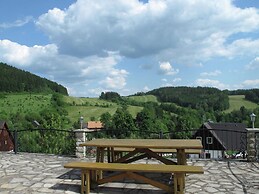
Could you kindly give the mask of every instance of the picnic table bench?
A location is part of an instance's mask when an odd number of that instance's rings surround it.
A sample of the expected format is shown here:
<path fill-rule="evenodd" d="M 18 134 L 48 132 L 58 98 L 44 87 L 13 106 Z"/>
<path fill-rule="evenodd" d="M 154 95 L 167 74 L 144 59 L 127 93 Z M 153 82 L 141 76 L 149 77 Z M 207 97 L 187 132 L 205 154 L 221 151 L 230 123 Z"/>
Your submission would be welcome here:
<path fill-rule="evenodd" d="M 93 140 L 80 144 L 80 146 L 88 146 L 97 148 L 96 158 L 96 162 L 104 162 L 104 152 L 107 151 L 108 162 L 125 163 L 131 163 L 144 158 L 154 158 L 165 164 L 175 164 L 186 165 L 186 153 L 190 151 L 195 152 L 200 152 L 203 147 L 201 141 L 196 139 L 93 139 Z M 177 162 L 175 162 L 166 158 L 162 157 L 160 153 L 166 153 L 171 151 L 175 152 L 177 157 Z M 123 153 L 123 150 L 127 150 L 127 153 L 124 155 L 118 155 L 118 157 L 115 157 L 115 152 L 117 149 L 117 153 Z"/>
<path fill-rule="evenodd" d="M 125 153 L 133 152 L 136 149 L 132 148 L 128 148 L 117 147 L 113 148 L 113 156 L 109 156 L 109 152 L 108 155 L 108 162 L 113 162 L 119 159 L 120 158 L 122 158 Z M 157 153 L 162 155 L 163 154 L 170 154 L 177 153 L 177 149 L 159 149 L 153 148 L 155 149 L 150 149 L 152 152 Z M 201 154 L 201 149 L 185 149 L 185 154 Z M 106 150 L 107 152 L 107 149 Z"/>
<path fill-rule="evenodd" d="M 90 194 L 91 181 L 95 181 L 98 185 L 103 184 L 109 182 L 117 181 L 122 179 L 127 178 L 146 183 L 152 185 L 165 191 L 169 193 L 180 194 L 184 194 L 185 180 L 185 174 L 195 173 L 196 174 L 201 174 L 205 172 L 201 166 L 176 165 L 154 164 L 135 164 L 113 163 L 101 163 L 95 162 L 97 163 L 81 162 L 71 162 L 64 165 L 65 168 L 70 168 L 81 169 L 81 193 Z M 165 173 L 174 174 L 174 179 L 173 188 L 168 185 L 151 179 L 142 175 L 138 174 L 140 172 Z M 118 171 L 122 172 L 122 173 L 105 177 L 98 177 L 96 171 Z"/>

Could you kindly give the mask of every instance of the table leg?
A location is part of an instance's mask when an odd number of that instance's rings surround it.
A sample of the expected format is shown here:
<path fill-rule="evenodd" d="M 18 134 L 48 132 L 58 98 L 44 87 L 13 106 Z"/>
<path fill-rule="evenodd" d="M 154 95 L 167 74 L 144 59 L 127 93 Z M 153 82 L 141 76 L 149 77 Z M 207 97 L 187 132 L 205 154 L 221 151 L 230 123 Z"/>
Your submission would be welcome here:
<path fill-rule="evenodd" d="M 186 154 L 184 149 L 177 149 L 177 164 L 180 165 L 187 165 Z M 184 178 L 180 181 L 182 181 L 183 188 L 185 188 L 185 180 Z M 183 176 L 185 176 L 184 174 Z"/>
<path fill-rule="evenodd" d="M 177 164 L 180 165 L 186 165 L 187 164 L 185 150 L 183 149 L 177 149 Z"/>
<path fill-rule="evenodd" d="M 110 147 L 107 147 L 107 159 L 108 163 L 111 163 L 111 152 Z"/>
<path fill-rule="evenodd" d="M 99 162 L 100 160 L 100 147 L 97 147 L 96 154 L 96 162 Z"/>
<path fill-rule="evenodd" d="M 104 163 L 104 159 L 105 149 L 104 147 L 100 147 L 99 150 L 100 154 L 99 155 L 99 161 L 98 162 Z M 102 179 L 103 178 L 103 174 L 102 170 L 98 170 L 96 173 L 97 173 L 97 180 Z"/>
<path fill-rule="evenodd" d="M 90 192 L 90 174 L 89 170 L 82 170 L 81 175 L 81 194 L 89 194 Z"/>

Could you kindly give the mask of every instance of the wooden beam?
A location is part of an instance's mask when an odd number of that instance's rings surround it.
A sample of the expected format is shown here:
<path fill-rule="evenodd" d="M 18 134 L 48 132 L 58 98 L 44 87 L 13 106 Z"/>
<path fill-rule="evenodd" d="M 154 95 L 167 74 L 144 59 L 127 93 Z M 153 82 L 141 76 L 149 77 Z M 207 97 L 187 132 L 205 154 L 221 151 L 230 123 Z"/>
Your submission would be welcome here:
<path fill-rule="evenodd" d="M 115 181 L 122 180 L 127 177 L 126 173 L 124 172 L 122 173 L 110 176 L 97 180 L 98 185 L 99 184 L 102 184 Z"/>
<path fill-rule="evenodd" d="M 81 173 L 81 194 L 89 194 L 90 192 L 90 174 L 89 170 L 82 170 Z"/>
<path fill-rule="evenodd" d="M 130 172 L 126 172 L 129 178 L 130 177 L 132 179 L 143 182 L 149 184 L 153 186 L 161 189 L 164 190 L 169 193 L 173 193 L 173 188 L 172 188 L 167 185 L 157 181 L 151 179 L 144 176 L 140 175 L 136 173 Z"/>

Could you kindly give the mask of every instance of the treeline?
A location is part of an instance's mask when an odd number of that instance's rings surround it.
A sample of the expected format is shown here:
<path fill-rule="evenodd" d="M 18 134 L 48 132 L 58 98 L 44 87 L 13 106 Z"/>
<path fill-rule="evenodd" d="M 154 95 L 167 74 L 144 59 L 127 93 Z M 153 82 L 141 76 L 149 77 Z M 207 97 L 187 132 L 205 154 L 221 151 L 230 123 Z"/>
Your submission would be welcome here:
<path fill-rule="evenodd" d="M 24 71 L 0 62 L 1 81 L 0 82 L 0 92 L 55 92 L 60 93 L 64 95 L 68 95 L 67 89 L 63 86 L 61 85 L 41 77 L 35 75 L 26 71 Z"/>
<path fill-rule="evenodd" d="M 251 124 L 249 115 L 253 112 L 257 115 L 259 115 L 259 108 L 252 110 L 246 109 L 245 107 L 241 107 L 240 110 L 236 110 L 229 113 L 225 113 L 217 111 L 208 111 L 193 109 L 189 107 L 186 108 L 177 106 L 171 103 L 161 103 L 149 102 L 145 104 L 143 110 L 138 113 L 134 119 L 127 109 L 127 106 L 123 106 L 117 109 L 117 111 L 112 115 L 108 112 L 101 115 L 101 120 L 105 127 L 104 134 L 107 136 L 100 136 L 100 133 L 96 134 L 95 138 L 101 137 L 132 138 L 158 138 L 162 133 L 164 138 L 191 138 L 193 131 L 197 130 L 205 122 L 227 122 L 233 123 L 233 122 L 246 124 L 247 127 L 251 127 Z M 259 122 L 257 119 L 255 125 L 258 126 Z"/>
<path fill-rule="evenodd" d="M 205 122 L 230 122 L 245 123 L 249 128 L 251 124 L 249 116 L 252 112 L 259 115 L 259 108 L 251 110 L 241 106 L 240 110 L 236 110 L 229 113 L 224 113 L 224 110 L 229 107 L 229 97 L 228 99 L 229 90 L 221 91 L 215 88 L 199 87 L 195 88 L 185 87 L 168 87 L 166 88 L 161 88 L 145 93 L 154 95 L 158 98 L 160 102 L 138 102 L 128 98 L 122 97 L 117 92 L 110 92 L 102 93 L 100 97 L 102 99 L 119 102 L 122 108 L 117 109 L 114 115 L 106 113 L 101 116 L 101 120 L 109 131 L 113 131 L 109 136 L 120 138 L 129 137 L 133 138 L 137 137 L 146 138 L 156 138 L 158 133 L 169 134 L 173 138 L 188 138 L 192 135 L 191 131 L 200 127 Z M 134 119 L 127 110 L 127 105 L 143 106 L 143 110 L 138 113 Z M 143 93 L 139 93 L 135 95 L 143 95 Z M 259 123 L 257 120 L 255 124 Z"/>
<path fill-rule="evenodd" d="M 155 95 L 159 100 L 161 102 L 167 102 L 174 103 L 180 106 L 186 107 L 190 107 L 194 109 L 202 109 L 206 111 L 213 110 L 221 111 L 229 108 L 229 104 L 228 93 L 225 91 L 220 91 L 219 89 L 206 87 L 166 87 L 162 88 L 156 89 L 146 93 L 147 94 Z"/>

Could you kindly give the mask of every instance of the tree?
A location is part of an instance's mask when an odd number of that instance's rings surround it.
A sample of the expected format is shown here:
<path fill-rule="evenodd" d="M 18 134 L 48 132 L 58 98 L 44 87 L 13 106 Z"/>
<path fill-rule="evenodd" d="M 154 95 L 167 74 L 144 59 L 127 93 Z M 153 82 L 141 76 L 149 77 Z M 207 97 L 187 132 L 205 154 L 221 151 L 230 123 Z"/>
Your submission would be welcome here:
<path fill-rule="evenodd" d="M 131 133 L 131 131 L 134 131 L 135 129 L 135 127 L 133 119 L 131 115 L 128 111 L 129 110 L 121 109 L 123 108 L 118 108 L 112 118 L 112 119 L 114 126 L 114 131 L 115 129 L 114 135 L 118 138 L 122 138 L 129 137 Z"/>
<path fill-rule="evenodd" d="M 113 128 L 112 119 L 112 115 L 108 112 L 104 113 L 101 115 L 101 116 L 100 120 L 104 126 L 105 129 L 112 129 Z"/>

